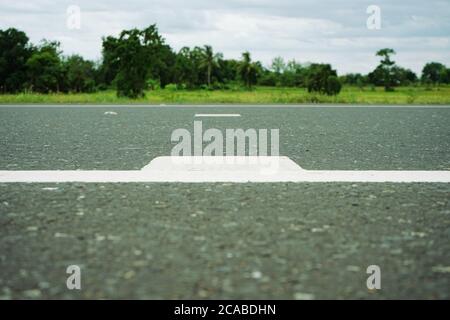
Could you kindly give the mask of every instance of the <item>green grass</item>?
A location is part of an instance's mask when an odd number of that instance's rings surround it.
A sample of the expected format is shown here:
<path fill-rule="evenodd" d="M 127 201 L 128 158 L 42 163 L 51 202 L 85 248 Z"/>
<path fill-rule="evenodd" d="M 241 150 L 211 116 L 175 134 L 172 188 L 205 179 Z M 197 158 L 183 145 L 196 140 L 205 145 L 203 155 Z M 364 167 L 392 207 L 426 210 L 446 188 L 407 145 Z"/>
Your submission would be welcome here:
<path fill-rule="evenodd" d="M 290 104 L 313 103 L 368 104 L 450 104 L 450 86 L 443 86 L 430 88 L 420 87 L 397 87 L 394 92 L 386 92 L 381 88 L 360 88 L 346 86 L 338 96 L 330 96 L 308 93 L 304 88 L 291 88 L 257 87 L 250 91 L 220 90 L 211 91 L 205 90 L 165 90 L 147 91 L 145 97 L 136 100 L 117 97 L 114 90 L 102 91 L 88 94 L 84 93 L 76 93 L 65 94 L 61 93 L 51 94 L 24 93 L 20 94 L 6 94 L 0 95 L 0 104 L 89 104 L 131 104 L 135 103 L 142 104 L 224 104 L 229 103 L 252 104 Z"/>

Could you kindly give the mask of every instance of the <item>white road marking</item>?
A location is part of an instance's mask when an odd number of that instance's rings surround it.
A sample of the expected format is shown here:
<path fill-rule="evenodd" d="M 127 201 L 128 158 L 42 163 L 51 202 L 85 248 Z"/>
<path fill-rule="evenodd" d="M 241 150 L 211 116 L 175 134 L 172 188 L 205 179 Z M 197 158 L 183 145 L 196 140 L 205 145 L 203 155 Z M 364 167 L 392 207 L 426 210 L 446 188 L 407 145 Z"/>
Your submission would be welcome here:
<path fill-rule="evenodd" d="M 116 115 L 119 113 L 112 111 L 108 111 L 104 112 L 104 115 Z"/>
<path fill-rule="evenodd" d="M 79 170 L 13 171 L 0 171 L 0 183 L 60 183 L 71 182 L 94 183 L 121 183 L 144 182 L 173 182 L 192 183 L 215 182 L 233 182 L 237 183 L 254 182 L 379 182 L 405 183 L 416 182 L 437 183 L 450 183 L 450 171 L 389 171 L 371 170 L 367 171 L 337 170 L 305 170 L 287 157 L 157 157 L 140 170 L 119 171 L 103 170 L 93 170 L 83 171 Z"/>
<path fill-rule="evenodd" d="M 239 114 L 195 114 L 195 117 L 241 117 L 241 115 Z"/>

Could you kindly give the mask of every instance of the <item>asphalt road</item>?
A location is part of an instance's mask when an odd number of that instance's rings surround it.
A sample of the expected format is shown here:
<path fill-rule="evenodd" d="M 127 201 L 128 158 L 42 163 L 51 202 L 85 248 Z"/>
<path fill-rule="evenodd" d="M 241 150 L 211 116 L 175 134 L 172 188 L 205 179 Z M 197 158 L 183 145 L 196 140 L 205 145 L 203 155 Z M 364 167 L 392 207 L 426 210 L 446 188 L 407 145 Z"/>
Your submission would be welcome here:
<path fill-rule="evenodd" d="M 97 184 L 0 184 L 0 298 L 169 298 L 219 299 L 226 298 L 288 299 L 401 298 L 450 299 L 450 185 L 434 183 L 414 184 L 364 183 L 169 184 L 165 183 Z M 280 128 L 280 152 L 307 169 L 339 170 L 450 170 L 450 108 L 366 107 L 224 107 L 92 107 L 22 107 L 0 107 L 0 170 L 64 170 L 82 169 L 125 170 L 140 169 L 157 156 L 169 155 L 173 145 L 170 141 L 171 132 L 178 127 L 192 130 L 195 113 L 239 113 L 242 117 L 202 119 L 204 128 Z M 82 272 L 82 290 L 66 289 L 66 267 L 79 264 Z M 381 290 L 367 290 L 366 267 L 377 264 L 381 270 Z M 115 111 L 118 115 L 105 115 L 105 111 Z"/>

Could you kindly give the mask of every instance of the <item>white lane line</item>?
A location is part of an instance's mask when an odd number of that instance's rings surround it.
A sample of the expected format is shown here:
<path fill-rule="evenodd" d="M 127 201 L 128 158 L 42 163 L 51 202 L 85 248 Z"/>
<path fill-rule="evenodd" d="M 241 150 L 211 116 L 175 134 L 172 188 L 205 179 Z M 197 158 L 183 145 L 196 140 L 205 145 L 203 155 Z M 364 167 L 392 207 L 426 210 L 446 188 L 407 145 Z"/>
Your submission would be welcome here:
<path fill-rule="evenodd" d="M 239 114 L 195 114 L 195 117 L 241 117 L 241 115 Z"/>
<path fill-rule="evenodd" d="M 144 182 L 177 182 L 185 183 L 228 182 L 240 183 L 251 182 L 381 182 L 404 183 L 418 182 L 431 183 L 450 183 L 450 171 L 389 171 L 371 170 L 367 171 L 335 170 L 305 170 L 287 157 L 157 157 L 146 166 L 140 170 L 119 171 L 101 170 L 80 171 L 76 170 L 16 171 L 0 171 L 0 183 L 59 183 L 70 182 L 93 183 L 121 183 Z"/>

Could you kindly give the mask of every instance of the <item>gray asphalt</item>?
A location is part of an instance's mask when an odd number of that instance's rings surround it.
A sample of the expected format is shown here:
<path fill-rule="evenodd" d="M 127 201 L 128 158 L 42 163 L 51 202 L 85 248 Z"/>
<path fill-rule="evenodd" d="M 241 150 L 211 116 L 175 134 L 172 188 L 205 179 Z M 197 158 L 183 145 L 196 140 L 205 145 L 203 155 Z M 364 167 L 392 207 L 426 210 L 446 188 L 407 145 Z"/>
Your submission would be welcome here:
<path fill-rule="evenodd" d="M 225 298 L 292 299 L 405 298 L 450 299 L 450 184 L 325 183 L 213 184 L 78 184 L 0 184 L 0 299 L 28 298 L 135 298 L 170 299 L 174 298 L 219 299 Z M 171 150 L 170 133 L 177 128 L 188 128 L 191 132 L 194 113 L 241 113 L 241 118 L 203 119 L 204 127 L 231 128 L 280 128 L 280 154 L 286 155 L 306 169 L 361 169 L 450 170 L 450 108 L 408 108 L 402 107 L 356 108 L 313 107 L 303 108 L 277 106 L 189 107 L 24 107 L 0 107 L 0 170 L 110 169 L 115 170 L 140 169 L 156 156 L 169 155 Z M 74 263 L 82 269 L 82 291 L 71 291 L 66 288 L 66 268 Z M 381 266 L 382 290 L 368 290 L 366 268 L 370 265 Z M 108 110 L 118 112 L 116 116 L 103 115 Z"/>

